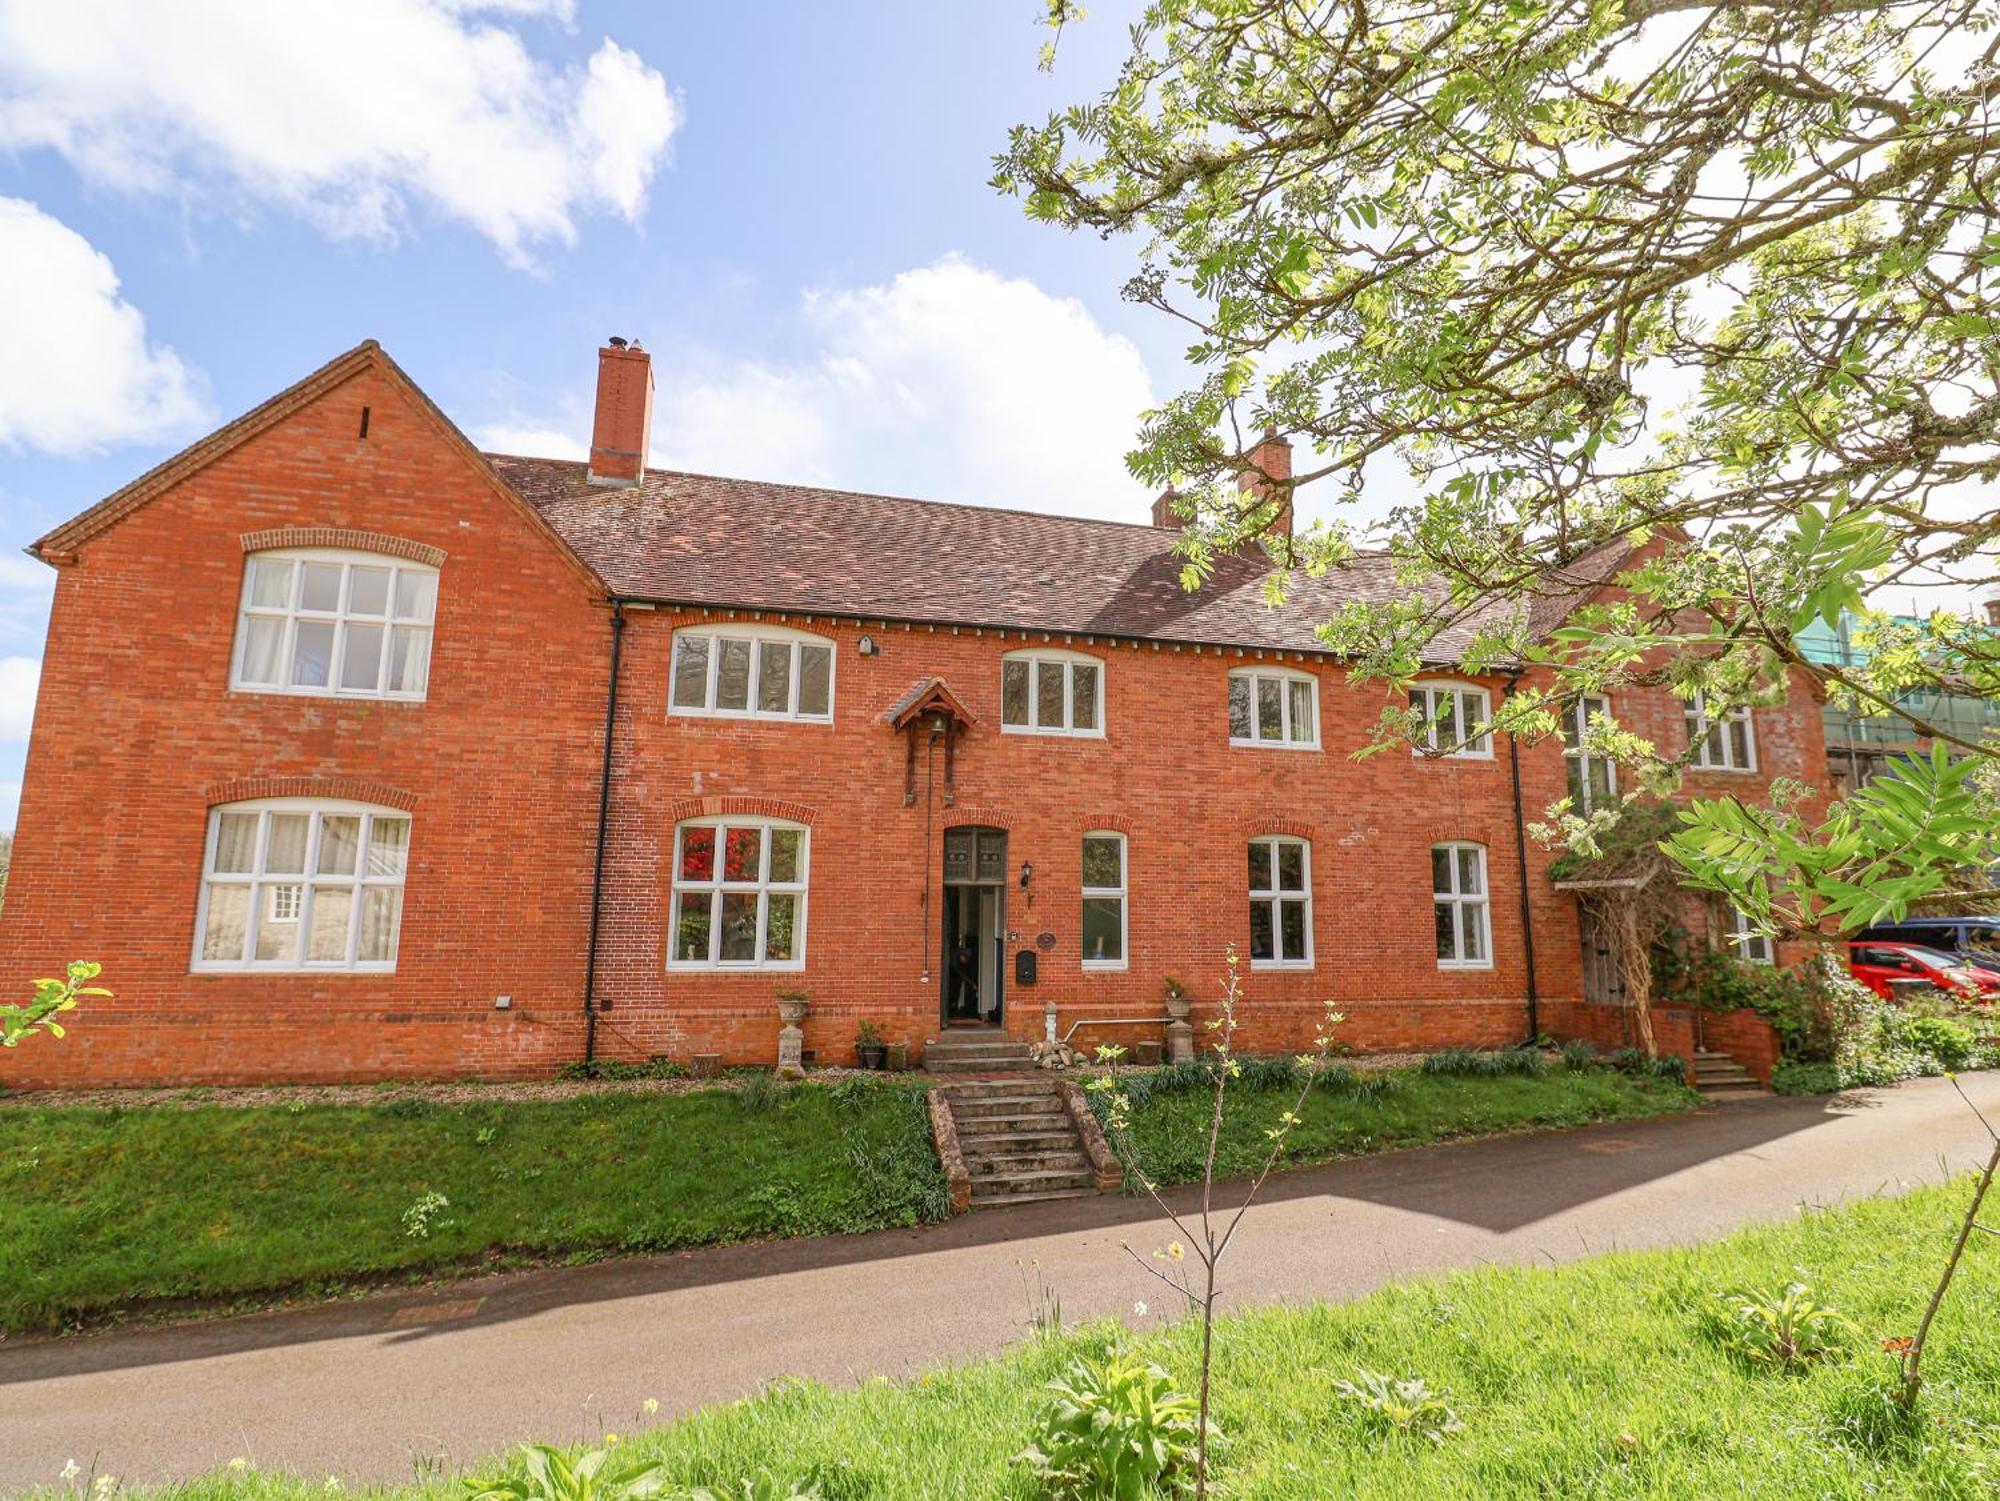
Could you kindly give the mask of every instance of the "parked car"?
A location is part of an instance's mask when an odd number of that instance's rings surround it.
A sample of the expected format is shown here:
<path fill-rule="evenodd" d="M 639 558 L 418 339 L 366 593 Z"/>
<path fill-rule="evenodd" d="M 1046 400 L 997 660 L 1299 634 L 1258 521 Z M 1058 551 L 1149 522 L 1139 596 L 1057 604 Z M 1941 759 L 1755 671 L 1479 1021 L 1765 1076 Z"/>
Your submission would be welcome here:
<path fill-rule="evenodd" d="M 1855 935 L 1854 941 L 1917 945 L 1952 956 L 1960 962 L 2000 970 L 2000 916 L 1914 917 L 1864 929 Z"/>
<path fill-rule="evenodd" d="M 1991 1004 L 2000 993 L 2000 969 L 1968 964 L 1953 954 L 1912 943 L 1855 941 L 1850 944 L 1850 968 L 1856 979 L 1885 999 L 1897 999 L 1892 981 L 1918 980 L 1981 1004 Z"/>

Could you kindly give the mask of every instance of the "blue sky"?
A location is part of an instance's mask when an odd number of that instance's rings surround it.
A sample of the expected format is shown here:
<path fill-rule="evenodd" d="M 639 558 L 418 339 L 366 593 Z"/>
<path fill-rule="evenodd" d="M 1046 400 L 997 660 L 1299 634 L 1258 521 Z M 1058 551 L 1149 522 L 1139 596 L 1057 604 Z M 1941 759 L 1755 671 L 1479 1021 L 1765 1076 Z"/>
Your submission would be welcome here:
<path fill-rule="evenodd" d="M 0 830 L 12 827 L 53 575 L 19 552 L 33 537 L 364 337 L 377 337 L 475 439 L 512 451 L 571 452 L 585 439 L 596 344 L 611 333 L 641 338 L 657 358 L 656 461 L 684 467 L 1140 519 L 1147 497 L 1121 470 L 1139 407 L 1177 386 L 1180 338 L 1164 320 L 1118 301 L 1135 249 L 1033 225 L 985 183 L 1007 128 L 1104 85 L 1124 47 L 1126 17 L 1108 3 L 1066 36 L 1057 73 L 1037 73 L 1035 4 L 619 4 L 604 0 L 351 0 L 308 19 L 257 3 L 0 0 L 0 267 L 0 523 Z"/>

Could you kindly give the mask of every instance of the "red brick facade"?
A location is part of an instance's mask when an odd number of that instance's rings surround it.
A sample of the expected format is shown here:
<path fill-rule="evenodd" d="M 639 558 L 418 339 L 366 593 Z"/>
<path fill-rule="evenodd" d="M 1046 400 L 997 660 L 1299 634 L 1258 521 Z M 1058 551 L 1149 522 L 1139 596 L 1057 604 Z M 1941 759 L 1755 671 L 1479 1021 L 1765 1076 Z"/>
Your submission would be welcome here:
<path fill-rule="evenodd" d="M 72 956 L 99 959 L 117 998 L 82 1010 L 61 1045 L 22 1047 L 0 1063 L 7 1085 L 534 1076 L 580 1058 L 612 613 L 603 587 L 378 353 L 369 353 L 256 433 L 178 474 L 83 541 L 60 570 L 0 942 L 0 989 L 12 994 Z M 1167 975 L 1190 985 L 1201 1021 L 1219 983 L 1224 945 L 1247 941 L 1246 841 L 1281 832 L 1311 841 L 1313 967 L 1244 973 L 1249 1047 L 1305 1044 L 1329 999 L 1348 1015 L 1341 1039 L 1358 1050 L 1506 1044 L 1526 1036 L 1528 983 L 1509 745 L 1485 760 L 1354 757 L 1384 707 L 1382 686 L 1351 686 L 1335 661 L 1287 654 L 1286 666 L 1319 680 L 1320 749 L 1232 748 L 1224 720 L 1228 672 L 1259 659 L 1257 650 L 814 616 L 763 617 L 834 645 L 832 724 L 687 717 L 667 713 L 673 631 L 732 611 L 625 607 L 596 986 L 598 1054 L 625 1058 L 717 1052 L 733 1063 L 774 1057 L 777 990 L 802 984 L 813 996 L 805 1043 L 823 1061 L 846 1061 L 861 1019 L 916 1045 L 940 1030 L 940 878 L 946 830 L 970 823 L 1006 831 L 1006 1030 L 1040 1037 L 1049 1004 L 1059 1019 L 1158 1015 Z M 399 949 L 393 974 L 190 973 L 208 811 L 221 802 L 318 793 L 408 811 L 412 822 Z M 229 670 L 246 549 L 331 533 L 368 534 L 385 554 L 441 560 L 428 696 L 416 704 L 231 692 Z M 727 813 L 783 818 L 811 829 L 804 972 L 683 973 L 667 968 L 675 822 Z M 1103 737 L 1000 733 L 1002 654 L 1047 645 L 1102 662 Z M 1430 845 L 1449 840 L 1483 844 L 1490 878 L 1491 969 L 1442 971 L 1434 960 Z M 1093 829 L 1127 835 L 1128 968 L 1107 974 L 1080 967 L 1080 838 Z M 1576 902 L 1547 881 L 1548 854 L 1526 846 L 1538 994 L 1551 1007 L 1580 997 Z M 1817 781 L 1825 764 L 1817 708 L 1802 693 L 1793 707 L 1757 711 L 1758 775 L 1698 774 L 1697 785 L 1759 794 L 1773 774 Z M 884 717 L 917 682 L 939 676 L 976 721 L 954 748 L 949 803 L 942 758 L 918 757 L 907 803 L 907 741 Z M 1530 822 L 1565 790 L 1559 745 L 1521 747 L 1521 801 Z M 1676 700 L 1632 693 L 1614 705 L 1620 721 L 1672 748 L 1684 738 Z M 1036 952 L 1036 983 L 1014 984 L 1014 954 Z"/>

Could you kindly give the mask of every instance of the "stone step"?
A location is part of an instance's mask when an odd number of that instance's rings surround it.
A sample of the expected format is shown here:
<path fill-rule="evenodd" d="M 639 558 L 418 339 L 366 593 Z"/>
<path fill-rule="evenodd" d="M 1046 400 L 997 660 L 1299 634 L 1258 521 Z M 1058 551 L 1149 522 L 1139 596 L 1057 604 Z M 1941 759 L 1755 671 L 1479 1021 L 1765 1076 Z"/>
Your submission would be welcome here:
<path fill-rule="evenodd" d="M 971 1123 L 960 1121 L 959 1132 L 961 1144 L 969 1154 L 975 1150 L 983 1152 L 1025 1151 L 1039 1149 L 1059 1149 L 1075 1144 L 1077 1136 L 1073 1126 L 1066 1121 L 1059 1125 L 1050 1125 L 1046 1128 L 1014 1129 L 1016 1123 L 996 1121 L 985 1123 L 1003 1127 L 992 1131 L 968 1131 L 965 1127 Z"/>
<path fill-rule="evenodd" d="M 1718 1086 L 1703 1087 L 1698 1091 L 1706 1100 L 1746 1098 L 1759 1098 L 1768 1096 L 1771 1092 L 1751 1079 L 1742 1083 L 1734 1083 Z"/>
<path fill-rule="evenodd" d="M 1058 1098 L 1044 1094 L 995 1093 L 961 1100 L 949 1100 L 954 1117 L 962 1121 L 977 1119 L 1004 1118 L 1032 1115 L 1053 1115 L 1068 1119 L 1067 1111 Z"/>
<path fill-rule="evenodd" d="M 948 1035 L 928 1040 L 925 1045 L 926 1053 L 955 1054 L 986 1053 L 1013 1053 L 1026 1054 L 1029 1050 L 1028 1044 L 1022 1040 L 999 1034 L 978 1033 L 960 1036 Z"/>
<path fill-rule="evenodd" d="M 945 1087 L 951 1099 L 974 1098 L 983 1094 L 1004 1093 L 1035 1093 L 1052 1097 L 1059 1092 L 1059 1082 L 1045 1073 L 1039 1073 L 1033 1079 L 1001 1079 L 956 1081 Z"/>
<path fill-rule="evenodd" d="M 967 1169 L 975 1184 L 987 1179 L 1010 1178 L 1018 1174 L 1031 1172 L 1088 1173 L 1089 1163 L 1081 1151 L 1073 1147 L 1067 1150 L 989 1155 L 966 1154 Z"/>
<path fill-rule="evenodd" d="M 1007 1207 L 1036 1202 L 1073 1199 L 1095 1196 L 1095 1188 L 1065 1188 L 1029 1192 L 996 1194 L 974 1191 L 971 1200 L 972 1208 L 993 1207 Z"/>
<path fill-rule="evenodd" d="M 1088 1191 L 1094 1187 L 1094 1180 L 1088 1168 L 1065 1169 L 1014 1169 L 982 1175 L 975 1181 L 974 1198 L 1000 1198 L 1052 1189 L 1076 1188 Z"/>
<path fill-rule="evenodd" d="M 936 1074 L 990 1074 L 1004 1072 L 1029 1072 L 1035 1069 L 1034 1061 L 1026 1055 L 1018 1057 L 962 1057 L 938 1058 L 927 1054 L 923 1063 L 924 1071 Z"/>
<path fill-rule="evenodd" d="M 1740 1065 L 1730 1064 L 1703 1064 L 1696 1067 L 1695 1074 L 1696 1080 L 1717 1079 L 1724 1080 L 1750 1077 L 1749 1072 Z"/>

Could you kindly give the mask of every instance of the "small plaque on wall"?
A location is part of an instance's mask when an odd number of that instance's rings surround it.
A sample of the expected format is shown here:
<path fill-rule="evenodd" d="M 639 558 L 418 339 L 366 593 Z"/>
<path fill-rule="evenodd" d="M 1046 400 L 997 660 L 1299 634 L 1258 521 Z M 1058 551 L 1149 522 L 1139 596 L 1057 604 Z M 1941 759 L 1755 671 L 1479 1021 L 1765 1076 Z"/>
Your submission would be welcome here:
<path fill-rule="evenodd" d="M 1055 947 L 1057 942 L 1056 935 L 1048 930 L 1037 934 L 1036 943 L 1037 948 L 1044 952 L 1052 951 Z"/>

